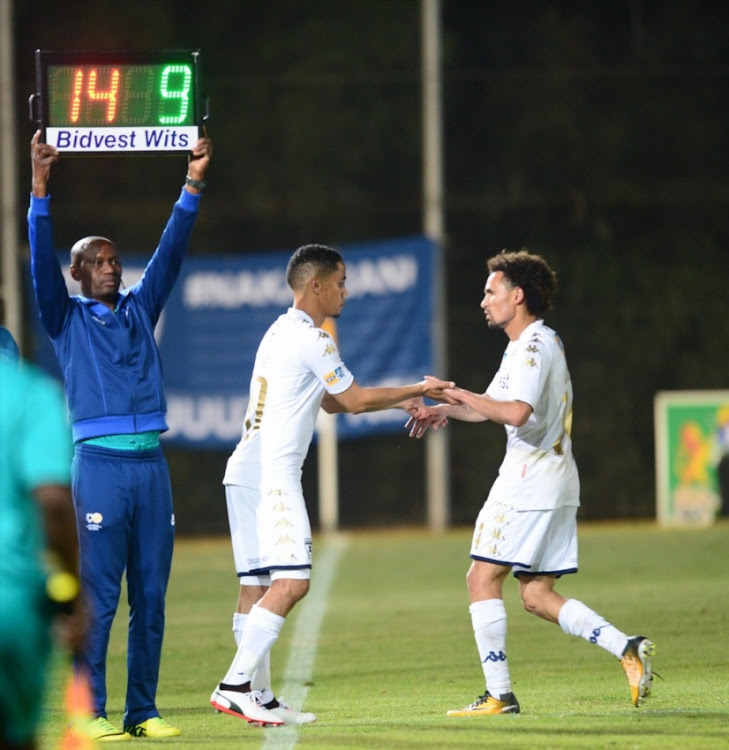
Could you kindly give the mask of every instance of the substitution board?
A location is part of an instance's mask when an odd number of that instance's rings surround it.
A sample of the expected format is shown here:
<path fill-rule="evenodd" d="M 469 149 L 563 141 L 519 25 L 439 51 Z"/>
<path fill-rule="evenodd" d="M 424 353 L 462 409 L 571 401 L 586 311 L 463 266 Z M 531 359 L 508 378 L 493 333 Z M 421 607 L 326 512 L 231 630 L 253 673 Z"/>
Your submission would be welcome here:
<path fill-rule="evenodd" d="M 149 52 L 64 52 L 36 50 L 36 91 L 29 99 L 30 118 L 42 132 L 41 139 L 63 152 L 74 154 L 135 154 L 189 151 L 195 144 L 208 117 L 208 101 L 201 91 L 200 50 L 161 50 Z"/>

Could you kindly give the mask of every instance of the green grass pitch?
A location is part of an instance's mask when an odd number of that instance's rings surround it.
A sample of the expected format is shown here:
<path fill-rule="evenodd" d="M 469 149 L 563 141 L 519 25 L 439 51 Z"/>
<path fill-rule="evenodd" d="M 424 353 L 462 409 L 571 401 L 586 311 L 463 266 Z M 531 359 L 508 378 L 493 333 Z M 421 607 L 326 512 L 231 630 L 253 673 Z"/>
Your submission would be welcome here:
<path fill-rule="evenodd" d="M 483 748 L 631 748 L 663 750 L 729 748 L 729 523 L 723 521 L 708 529 L 659 530 L 652 523 L 583 524 L 580 531 L 580 574 L 563 578 L 556 587 L 563 595 L 577 597 L 628 633 L 648 635 L 657 645 L 653 694 L 638 710 L 630 704 L 627 682 L 617 660 L 606 652 L 524 612 L 518 600 L 516 582 L 510 579 L 505 599 L 509 618 L 509 654 L 514 690 L 522 706 L 522 714 L 465 720 L 446 717 L 447 709 L 469 704 L 484 688 L 471 628 L 465 584 L 471 530 L 461 528 L 438 536 L 422 530 L 360 531 L 344 535 L 345 549 L 337 565 L 326 600 L 318 643 L 294 637 L 303 602 L 291 615 L 273 652 L 274 687 L 280 692 L 290 649 L 317 649 L 304 708 L 318 714 L 317 723 L 294 730 L 253 728 L 240 720 L 214 712 L 207 702 L 211 691 L 224 674 L 233 655 L 232 614 L 238 587 L 228 539 L 178 539 L 168 597 L 167 627 L 158 697 L 161 714 L 184 731 L 182 738 L 156 741 L 174 748 L 309 748 L 336 749 Z M 120 725 L 124 699 L 126 604 L 122 601 L 112 636 L 109 659 L 109 719 Z M 62 689 L 66 670 L 60 657 L 49 692 L 41 749 L 55 748 L 64 728 Z M 331 539 L 316 537 L 312 594 L 322 574 L 315 567 Z"/>

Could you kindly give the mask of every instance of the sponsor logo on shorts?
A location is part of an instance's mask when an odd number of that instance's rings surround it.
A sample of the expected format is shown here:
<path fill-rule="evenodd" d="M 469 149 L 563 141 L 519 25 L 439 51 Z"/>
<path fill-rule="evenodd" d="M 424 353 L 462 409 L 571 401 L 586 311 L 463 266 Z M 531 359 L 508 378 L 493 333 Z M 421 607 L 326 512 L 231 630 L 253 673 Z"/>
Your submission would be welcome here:
<path fill-rule="evenodd" d="M 305 538 L 305 545 L 309 562 L 311 562 L 312 558 L 312 554 L 313 548 L 312 540 L 311 538 L 307 538 L 306 540 Z"/>
<path fill-rule="evenodd" d="M 87 530 L 92 531 L 96 531 L 101 529 L 101 525 L 103 520 L 103 515 L 99 512 L 88 512 L 85 517 Z"/>

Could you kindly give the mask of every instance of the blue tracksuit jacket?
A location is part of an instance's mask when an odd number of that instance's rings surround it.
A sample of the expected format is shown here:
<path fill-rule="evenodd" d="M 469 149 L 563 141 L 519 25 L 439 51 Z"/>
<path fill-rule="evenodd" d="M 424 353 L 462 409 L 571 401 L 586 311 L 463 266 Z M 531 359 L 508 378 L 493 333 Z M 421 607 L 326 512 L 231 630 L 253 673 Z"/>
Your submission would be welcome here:
<path fill-rule="evenodd" d="M 69 297 L 61 270 L 53 248 L 50 198 L 31 198 L 28 219 L 33 283 L 43 325 L 51 339 L 63 374 L 75 442 L 104 435 L 124 434 L 167 429 L 162 367 L 153 332 L 162 309 L 177 278 L 199 207 L 200 195 L 193 195 L 183 188 L 157 249 L 138 283 L 121 292 L 117 311 L 113 313 L 103 304 L 80 295 Z"/>

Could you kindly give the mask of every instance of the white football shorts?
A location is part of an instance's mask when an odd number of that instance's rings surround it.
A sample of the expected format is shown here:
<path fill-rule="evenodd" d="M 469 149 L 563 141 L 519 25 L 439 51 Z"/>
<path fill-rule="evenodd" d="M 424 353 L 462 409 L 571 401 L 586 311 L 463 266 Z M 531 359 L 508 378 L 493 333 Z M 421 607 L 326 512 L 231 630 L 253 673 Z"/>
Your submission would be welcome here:
<path fill-rule="evenodd" d="M 310 524 L 301 489 L 271 490 L 265 494 L 267 501 L 262 503 L 263 494 L 260 489 L 225 484 L 226 499 L 235 566 L 241 585 L 268 585 L 277 578 L 309 579 L 312 557 L 312 537 Z"/>
<path fill-rule="evenodd" d="M 504 565 L 511 568 L 515 576 L 522 574 L 559 576 L 570 573 L 576 573 L 578 569 L 578 548 L 576 518 L 577 506 L 565 506 L 550 510 L 517 510 L 512 505 L 491 499 L 484 504 L 476 521 L 470 555 L 472 559 Z"/>

